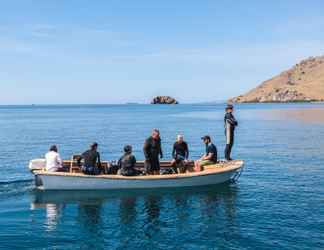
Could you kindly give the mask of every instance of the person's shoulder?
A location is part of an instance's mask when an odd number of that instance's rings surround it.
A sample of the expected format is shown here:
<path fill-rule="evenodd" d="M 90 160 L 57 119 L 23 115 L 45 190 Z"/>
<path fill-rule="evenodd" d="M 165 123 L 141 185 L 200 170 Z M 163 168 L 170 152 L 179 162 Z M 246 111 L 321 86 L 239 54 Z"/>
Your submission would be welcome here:
<path fill-rule="evenodd" d="M 83 152 L 82 155 L 83 156 L 88 156 L 91 152 L 91 150 L 87 150 Z"/>
<path fill-rule="evenodd" d="M 212 143 L 211 146 L 212 148 L 216 149 L 217 148 L 215 144 Z"/>
<path fill-rule="evenodd" d="M 56 155 L 59 153 L 52 151 L 48 151 L 45 155 L 49 156 L 52 155 Z"/>

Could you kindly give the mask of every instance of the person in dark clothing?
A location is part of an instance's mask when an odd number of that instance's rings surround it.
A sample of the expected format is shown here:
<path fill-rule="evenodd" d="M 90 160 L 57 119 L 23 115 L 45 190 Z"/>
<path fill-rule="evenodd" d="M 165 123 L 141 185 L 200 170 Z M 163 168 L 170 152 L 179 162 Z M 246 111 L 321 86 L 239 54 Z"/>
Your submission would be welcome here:
<path fill-rule="evenodd" d="M 189 157 L 189 151 L 187 143 L 184 140 L 182 135 L 178 135 L 177 137 L 177 141 L 174 143 L 173 147 L 172 156 L 173 158 L 171 162 L 171 166 L 173 167 L 175 173 L 178 173 L 178 167 L 180 168 L 180 172 L 183 173 L 186 171 L 185 167 L 188 159 Z"/>
<path fill-rule="evenodd" d="M 101 172 L 101 165 L 100 156 L 99 152 L 97 152 L 98 145 L 97 143 L 93 143 L 90 148 L 90 149 L 81 154 L 80 162 L 83 158 L 84 162 L 84 163 L 82 167 L 82 172 L 86 174 L 94 175 L 102 173 Z"/>
<path fill-rule="evenodd" d="M 225 158 L 227 161 L 231 161 L 232 160 L 231 155 L 232 148 L 234 143 L 234 133 L 235 129 L 238 125 L 238 123 L 233 114 L 234 109 L 233 105 L 228 105 L 225 110 L 226 112 L 224 119 L 224 123 L 226 140 L 225 154 Z"/>
<path fill-rule="evenodd" d="M 212 143 L 210 136 L 207 135 L 201 138 L 206 147 L 206 152 L 199 160 L 195 161 L 195 167 L 196 171 L 201 171 L 204 166 L 216 164 L 218 160 L 217 155 L 217 150 L 216 146 Z"/>
<path fill-rule="evenodd" d="M 146 173 L 147 174 L 151 174 L 156 175 L 160 174 L 160 163 L 159 158 L 163 158 L 163 154 L 162 152 L 160 134 L 159 130 L 155 129 L 154 129 L 151 136 L 147 139 L 146 140 L 144 144 L 143 150 L 145 158 L 145 164 L 144 162 Z"/>
<path fill-rule="evenodd" d="M 118 173 L 121 175 L 126 176 L 134 176 L 138 175 L 140 171 L 139 172 L 136 168 L 135 170 L 136 159 L 134 155 L 132 153 L 132 148 L 130 145 L 126 145 L 124 148 L 124 155 L 119 159 L 118 164 L 120 169 Z"/>

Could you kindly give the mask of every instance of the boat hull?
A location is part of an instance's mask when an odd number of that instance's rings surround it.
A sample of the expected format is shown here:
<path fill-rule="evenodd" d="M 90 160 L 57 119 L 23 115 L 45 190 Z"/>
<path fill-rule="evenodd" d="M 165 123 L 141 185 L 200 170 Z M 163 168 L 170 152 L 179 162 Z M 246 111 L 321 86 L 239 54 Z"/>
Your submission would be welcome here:
<path fill-rule="evenodd" d="M 79 175 L 67 174 L 54 174 L 39 172 L 35 172 L 36 182 L 36 187 L 45 190 L 87 190 L 130 189 L 171 188 L 201 186 L 218 184 L 223 183 L 228 181 L 241 170 L 243 164 L 236 164 L 236 165 L 215 170 L 198 173 L 173 175 L 128 177 L 112 176 L 92 176 L 77 174 Z"/>

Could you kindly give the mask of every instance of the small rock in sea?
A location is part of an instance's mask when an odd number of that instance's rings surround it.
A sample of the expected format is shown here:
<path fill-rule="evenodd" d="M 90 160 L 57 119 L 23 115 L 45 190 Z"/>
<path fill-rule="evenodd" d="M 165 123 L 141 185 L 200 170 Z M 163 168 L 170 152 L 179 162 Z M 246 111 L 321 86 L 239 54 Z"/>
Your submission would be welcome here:
<path fill-rule="evenodd" d="M 158 96 L 152 99 L 151 104 L 178 104 L 178 101 L 175 99 L 169 96 Z"/>

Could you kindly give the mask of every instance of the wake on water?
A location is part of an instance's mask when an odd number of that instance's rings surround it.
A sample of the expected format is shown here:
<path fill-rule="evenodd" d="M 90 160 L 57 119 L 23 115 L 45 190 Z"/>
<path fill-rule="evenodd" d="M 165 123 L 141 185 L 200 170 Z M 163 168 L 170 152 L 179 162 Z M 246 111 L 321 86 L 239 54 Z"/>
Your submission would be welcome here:
<path fill-rule="evenodd" d="M 13 196 L 19 195 L 30 191 L 34 189 L 33 179 L 24 179 L 22 180 L 4 181 L 0 182 L 0 195 L 1 199 L 6 198 Z"/>

